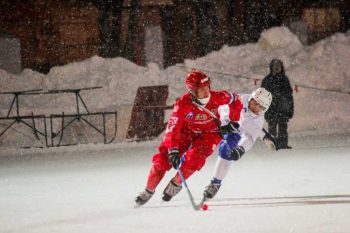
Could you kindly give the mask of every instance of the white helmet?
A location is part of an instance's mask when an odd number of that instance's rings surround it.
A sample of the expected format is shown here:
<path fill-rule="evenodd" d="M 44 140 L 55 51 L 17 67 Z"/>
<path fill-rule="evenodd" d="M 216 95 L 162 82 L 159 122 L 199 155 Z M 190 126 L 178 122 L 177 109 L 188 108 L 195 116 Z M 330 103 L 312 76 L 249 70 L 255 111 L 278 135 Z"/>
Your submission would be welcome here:
<path fill-rule="evenodd" d="M 272 101 L 272 94 L 264 88 L 260 87 L 261 88 L 258 88 L 252 92 L 251 97 L 252 98 L 260 105 L 264 108 L 264 112 L 266 112 L 268 109 Z"/>

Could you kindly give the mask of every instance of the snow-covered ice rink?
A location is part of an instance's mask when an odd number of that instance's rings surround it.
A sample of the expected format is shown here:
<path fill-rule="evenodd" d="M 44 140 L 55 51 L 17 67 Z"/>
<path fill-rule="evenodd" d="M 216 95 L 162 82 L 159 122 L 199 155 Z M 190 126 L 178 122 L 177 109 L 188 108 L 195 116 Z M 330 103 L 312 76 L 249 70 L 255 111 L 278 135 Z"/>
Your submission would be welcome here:
<path fill-rule="evenodd" d="M 189 232 L 193 233 L 218 232 L 280 233 L 285 232 L 310 233 L 349 233 L 350 227 L 350 135 L 339 135 L 335 136 L 313 136 L 293 137 L 290 141 L 294 149 L 275 152 L 268 151 L 260 141 L 239 161 L 233 164 L 216 198 L 208 203 L 209 211 L 194 211 L 191 206 L 185 189 L 170 202 L 161 204 L 161 193 L 175 171 L 170 171 L 160 184 L 153 198 L 142 208 L 134 209 L 134 197 L 144 188 L 151 162 L 152 154 L 156 152 L 159 141 L 153 141 L 137 143 L 123 143 L 111 145 L 91 145 L 34 150 L 0 150 L 0 233 L 7 233 L 68 233 L 79 232 L 90 233 L 154 232 L 170 233 Z M 209 183 L 216 158 L 216 151 L 202 170 L 189 178 L 188 183 L 193 195 L 199 200 L 205 186 Z"/>

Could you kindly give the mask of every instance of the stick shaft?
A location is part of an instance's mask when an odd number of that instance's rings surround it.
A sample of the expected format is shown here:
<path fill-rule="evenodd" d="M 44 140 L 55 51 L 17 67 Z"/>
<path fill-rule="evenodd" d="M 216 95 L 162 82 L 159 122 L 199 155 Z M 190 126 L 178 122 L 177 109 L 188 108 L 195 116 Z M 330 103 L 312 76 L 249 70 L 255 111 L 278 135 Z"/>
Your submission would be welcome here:
<path fill-rule="evenodd" d="M 201 203 L 196 204 L 194 200 L 193 196 L 191 192 L 183 175 L 180 169 L 178 168 L 177 170 L 184 185 L 188 194 L 191 204 L 194 210 L 200 210 L 202 206 L 206 199 L 203 195 L 203 197 L 201 201 L 199 202 Z"/>

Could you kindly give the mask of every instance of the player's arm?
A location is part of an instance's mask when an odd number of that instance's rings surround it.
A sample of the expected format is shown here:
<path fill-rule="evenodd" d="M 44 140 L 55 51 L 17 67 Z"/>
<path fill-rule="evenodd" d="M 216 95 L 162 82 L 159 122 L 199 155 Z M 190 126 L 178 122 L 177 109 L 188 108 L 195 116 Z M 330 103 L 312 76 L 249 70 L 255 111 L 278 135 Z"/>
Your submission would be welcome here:
<path fill-rule="evenodd" d="M 167 146 L 169 158 L 169 162 L 170 162 L 176 170 L 179 165 L 180 161 L 179 140 L 180 142 L 181 133 L 181 129 L 183 126 L 184 118 L 184 114 L 182 110 L 183 109 L 183 105 L 181 99 L 177 101 L 175 105 L 172 113 L 167 124 L 166 132 L 164 141 L 166 146 Z"/>
<path fill-rule="evenodd" d="M 235 94 L 231 94 L 227 93 L 230 97 L 228 104 L 222 105 L 218 108 L 218 112 L 220 117 L 221 126 L 221 130 L 224 134 L 236 132 L 239 127 L 239 123 L 238 122 L 240 118 L 240 114 L 243 106 L 241 100 L 239 96 Z"/>
<path fill-rule="evenodd" d="M 234 100 L 230 103 L 228 105 L 230 110 L 229 113 L 229 117 L 231 122 L 238 122 L 240 120 L 240 116 L 242 108 L 243 108 L 243 104 L 241 100 L 241 98 L 238 94 L 234 93 L 233 94 Z"/>
<path fill-rule="evenodd" d="M 237 131 L 239 127 L 239 124 L 240 123 L 231 121 L 230 116 L 230 109 L 229 105 L 225 104 L 227 105 L 222 105 L 218 108 L 218 112 L 220 117 L 221 129 L 220 129 L 223 134 L 233 133 Z"/>

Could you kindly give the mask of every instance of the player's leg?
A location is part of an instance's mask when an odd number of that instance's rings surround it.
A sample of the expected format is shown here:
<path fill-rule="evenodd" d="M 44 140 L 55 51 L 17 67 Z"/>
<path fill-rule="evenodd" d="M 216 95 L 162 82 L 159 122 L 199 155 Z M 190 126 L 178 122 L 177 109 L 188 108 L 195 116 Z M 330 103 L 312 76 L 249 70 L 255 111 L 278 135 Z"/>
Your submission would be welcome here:
<path fill-rule="evenodd" d="M 159 152 L 160 153 L 155 154 L 152 161 L 153 163 L 148 175 L 147 184 L 145 190 L 140 193 L 136 198 L 135 201 L 138 205 L 142 205 L 146 203 L 152 196 L 154 193 L 156 188 L 164 176 L 166 172 L 167 171 L 171 169 L 171 165 L 168 162 L 167 157 L 168 159 L 166 148 L 161 146 L 160 145 Z"/>
<path fill-rule="evenodd" d="M 190 147 L 192 142 L 197 135 L 191 131 L 190 131 L 185 128 L 183 128 L 181 134 L 181 136 L 179 146 L 179 150 L 184 160 L 185 155 Z M 161 198 L 165 201 L 170 201 L 172 197 L 179 193 L 181 191 L 182 187 L 182 182 L 174 178 L 169 181 L 169 182 L 163 192 L 163 197 Z"/>
<path fill-rule="evenodd" d="M 171 139 L 165 138 L 162 142 L 159 147 L 159 152 L 153 156 L 152 163 L 153 163 L 149 173 L 146 187 L 144 191 L 139 194 L 135 201 L 138 205 L 142 205 L 146 203 L 152 196 L 156 188 L 159 184 L 163 178 L 166 172 L 172 168 L 168 160 L 168 148 L 170 147 L 170 143 Z M 181 133 L 180 144 L 179 142 L 180 147 L 179 149 L 181 154 L 188 149 L 191 141 L 194 136 L 194 134 L 187 130 L 183 129 Z M 181 190 L 181 182 L 180 185 L 178 192 Z M 173 190 L 170 186 L 168 189 Z"/>
<path fill-rule="evenodd" d="M 202 133 L 202 134 L 193 139 L 190 147 L 184 154 L 184 160 L 180 168 L 181 171 L 185 179 L 189 177 L 196 171 L 200 170 L 204 166 L 206 158 L 210 156 L 213 152 L 220 141 L 221 140 L 220 136 L 216 133 Z M 173 179 L 169 183 L 163 194 L 164 194 L 163 199 L 169 200 L 178 193 L 182 189 L 178 187 L 182 184 L 180 175 L 177 173 Z"/>
<path fill-rule="evenodd" d="M 192 175 L 195 171 L 199 171 L 205 164 L 206 159 L 212 154 L 221 140 L 221 137 L 215 132 L 211 133 L 207 132 L 208 133 L 203 133 L 198 137 L 194 139 L 189 149 L 185 154 L 185 159 L 181 167 L 181 170 L 184 177 L 186 179 Z M 176 182 L 181 182 L 180 174 L 176 174 L 174 178 Z"/>
<path fill-rule="evenodd" d="M 217 193 L 221 185 L 222 180 L 224 179 L 227 174 L 233 159 L 234 160 L 238 160 L 243 154 L 240 154 L 239 151 L 236 151 L 238 142 L 242 137 L 237 133 L 233 134 L 225 135 L 225 140 L 220 141 L 219 150 L 219 155 L 216 162 L 213 177 L 210 183 L 206 188 L 203 195 L 209 199 L 213 198 Z"/>

